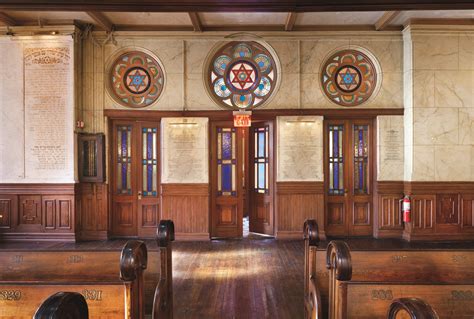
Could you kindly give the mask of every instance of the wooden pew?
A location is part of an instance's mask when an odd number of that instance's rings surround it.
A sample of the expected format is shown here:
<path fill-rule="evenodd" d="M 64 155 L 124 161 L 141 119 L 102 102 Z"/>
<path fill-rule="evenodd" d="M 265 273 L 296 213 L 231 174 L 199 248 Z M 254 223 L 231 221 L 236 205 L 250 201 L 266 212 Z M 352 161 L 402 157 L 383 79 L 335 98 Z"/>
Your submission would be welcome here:
<path fill-rule="evenodd" d="M 100 249 L 91 250 L 82 248 L 67 250 L 50 250 L 42 251 L 34 250 L 10 251 L 0 250 L 0 282 L 10 281 L 63 283 L 74 282 L 117 281 L 120 270 L 120 250 Z M 157 229 L 156 240 L 159 248 L 158 252 L 148 252 L 147 257 L 148 268 L 144 273 L 144 287 L 145 313 L 150 314 L 154 313 L 155 318 L 172 318 L 173 299 L 172 294 L 172 247 L 171 243 L 174 239 L 174 225 L 172 221 L 162 219 Z"/>
<path fill-rule="evenodd" d="M 316 253 L 319 240 L 318 226 L 315 220 L 306 220 L 304 224 L 305 257 L 304 266 L 304 293 L 305 319 L 315 319 L 322 318 L 321 298 L 318 286 L 316 282 Z"/>
<path fill-rule="evenodd" d="M 397 282 L 393 281 L 388 282 L 380 281 L 351 281 L 353 267 L 349 248 L 344 241 L 331 241 L 327 249 L 327 265 L 329 269 L 329 318 L 333 319 L 352 318 L 356 319 L 365 318 L 385 318 L 391 302 L 396 298 L 414 297 L 421 298 L 427 302 L 435 309 L 441 318 L 474 318 L 474 282 L 439 283 L 431 282 L 418 282 L 412 283 L 404 281 Z M 403 277 L 403 272 L 398 276 Z"/>
<path fill-rule="evenodd" d="M 58 292 L 47 298 L 40 306 L 34 315 L 32 319 L 87 319 L 89 318 L 87 302 L 81 294 L 72 292 Z"/>
<path fill-rule="evenodd" d="M 379 250 L 351 250 L 351 259 L 353 268 L 352 275 L 352 281 L 367 281 L 371 280 L 380 281 L 405 282 L 409 283 L 418 282 L 429 282 L 448 283 L 468 281 L 474 283 L 474 250 L 433 249 L 425 250 L 415 250 L 399 249 Z M 313 249 L 305 249 L 305 259 L 311 259 L 310 275 L 314 276 L 320 293 L 323 317 L 327 317 L 329 286 L 329 274 L 326 264 L 326 251 L 318 247 L 318 242 L 314 242 Z M 312 227 L 317 229 L 317 222 L 309 219 L 305 224 L 309 223 L 316 224 Z M 305 292 L 309 286 L 305 280 Z M 309 236 L 305 227 L 305 237 Z"/>
<path fill-rule="evenodd" d="M 90 316 L 94 318 L 128 318 L 139 319 L 144 318 L 143 299 L 143 272 L 147 266 L 147 250 L 144 242 L 132 240 L 127 242 L 123 249 L 119 260 L 109 261 L 119 266 L 115 278 L 104 273 L 104 278 L 97 277 L 94 281 L 87 281 L 87 274 L 95 271 L 87 266 L 71 266 L 67 271 L 74 279 L 62 282 L 40 281 L 0 281 L 0 318 L 31 318 L 41 303 L 51 295 L 57 292 L 66 291 L 79 293 L 83 295 L 87 302 Z M 84 274 L 82 280 L 77 279 L 80 274 Z"/>
<path fill-rule="evenodd" d="M 387 319 L 409 318 L 412 319 L 439 319 L 437 314 L 432 307 L 421 299 L 417 298 L 401 298 L 395 300 L 391 303 L 387 317 Z"/>

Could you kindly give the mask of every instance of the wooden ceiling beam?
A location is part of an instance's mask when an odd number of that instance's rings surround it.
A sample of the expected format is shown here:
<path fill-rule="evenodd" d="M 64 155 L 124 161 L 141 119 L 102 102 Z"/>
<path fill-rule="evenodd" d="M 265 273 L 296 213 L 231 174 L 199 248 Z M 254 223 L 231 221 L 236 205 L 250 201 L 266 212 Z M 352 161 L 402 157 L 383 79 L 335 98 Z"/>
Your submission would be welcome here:
<path fill-rule="evenodd" d="M 110 32 L 114 30 L 114 26 L 112 22 L 101 12 L 97 11 L 87 11 L 86 14 L 90 16 L 98 26 L 107 31 Z"/>
<path fill-rule="evenodd" d="M 194 30 L 194 31 L 198 32 L 202 32 L 203 31 L 202 24 L 200 20 L 199 16 L 197 12 L 188 12 L 189 16 L 193 26 Z"/>
<path fill-rule="evenodd" d="M 306 0 L 203 0 L 199 1 L 183 0 L 144 1 L 134 0 L 104 0 L 100 1 L 86 0 L 70 0 L 66 1 L 54 0 L 0 0 L 0 10 L 15 10 L 69 11 L 134 12 L 308 12 L 353 11 L 392 11 L 415 10 L 461 10 L 474 9 L 474 1 L 470 0 L 369 0 L 347 0 L 343 1 L 325 0 L 312 1 Z"/>
<path fill-rule="evenodd" d="M 2 23 L 7 26 L 14 26 L 18 25 L 18 22 L 14 19 L 8 15 L 3 12 L 0 12 L 0 23 Z"/>
<path fill-rule="evenodd" d="M 296 18 L 297 13 L 295 12 L 289 12 L 285 23 L 285 31 L 292 31 L 295 24 Z"/>
<path fill-rule="evenodd" d="M 375 30 L 380 31 L 384 30 L 386 27 L 390 25 L 390 23 L 402 13 L 402 11 L 387 11 L 376 21 L 375 26 Z"/>

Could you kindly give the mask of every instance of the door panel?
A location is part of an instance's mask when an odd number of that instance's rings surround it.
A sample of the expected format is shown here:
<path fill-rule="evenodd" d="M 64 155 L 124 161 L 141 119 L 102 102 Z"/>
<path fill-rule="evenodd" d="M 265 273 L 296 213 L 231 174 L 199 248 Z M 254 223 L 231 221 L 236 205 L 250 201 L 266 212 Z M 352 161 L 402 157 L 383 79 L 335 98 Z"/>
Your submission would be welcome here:
<path fill-rule="evenodd" d="M 112 161 L 113 168 L 112 185 L 113 196 L 112 213 L 112 236 L 127 236 L 154 237 L 159 220 L 159 168 L 158 164 L 159 136 L 159 130 L 158 123 L 127 121 L 116 121 L 113 126 L 113 144 L 114 155 Z"/>
<path fill-rule="evenodd" d="M 372 149 L 373 141 L 372 120 L 325 120 L 325 174 L 326 196 L 326 222 L 328 235 L 339 236 L 364 236 L 372 234 L 372 181 Z"/>
<path fill-rule="evenodd" d="M 262 122 L 253 124 L 251 128 L 250 139 L 250 149 L 249 156 L 251 160 L 249 167 L 250 175 L 250 202 L 249 215 L 250 231 L 270 235 L 274 235 L 273 206 L 273 189 L 271 181 L 273 181 L 273 122 Z"/>
<path fill-rule="evenodd" d="M 241 154 L 242 132 L 240 129 L 234 128 L 232 122 L 216 122 L 211 124 L 211 177 L 212 185 L 211 208 L 211 237 L 242 237 L 243 217 L 243 196 L 242 173 L 242 166 L 243 154 Z"/>

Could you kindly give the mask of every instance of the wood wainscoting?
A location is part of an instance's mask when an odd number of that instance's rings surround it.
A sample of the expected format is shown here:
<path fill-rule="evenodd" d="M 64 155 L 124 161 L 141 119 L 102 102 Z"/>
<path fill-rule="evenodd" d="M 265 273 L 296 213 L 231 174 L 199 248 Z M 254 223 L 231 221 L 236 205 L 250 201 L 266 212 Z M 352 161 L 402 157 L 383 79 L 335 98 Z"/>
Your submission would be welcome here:
<path fill-rule="evenodd" d="M 404 181 L 377 181 L 376 185 L 374 203 L 374 238 L 401 238 L 403 233 L 404 225 L 402 221 L 401 200 L 403 197 L 404 185 Z"/>
<path fill-rule="evenodd" d="M 76 221 L 75 198 L 76 188 L 76 184 L 72 183 L 66 184 L 0 184 L 0 239 L 4 241 L 11 240 L 50 240 L 75 241 Z"/>
<path fill-rule="evenodd" d="M 322 239 L 326 238 L 324 226 L 324 186 L 323 182 L 276 182 L 276 215 L 277 219 L 276 232 L 277 239 L 303 239 L 303 224 L 306 219 L 317 219 L 320 228 L 319 233 Z"/>
<path fill-rule="evenodd" d="M 78 212 L 78 239 L 83 240 L 106 240 L 108 237 L 108 185 L 104 183 L 80 183 L 78 189 L 76 208 Z"/>
<path fill-rule="evenodd" d="M 209 240 L 210 236 L 209 231 L 209 201 L 210 197 L 209 184 L 161 184 L 161 219 L 166 219 L 173 220 L 175 227 L 175 235 L 177 240 Z"/>
<path fill-rule="evenodd" d="M 405 182 L 403 191 L 411 197 L 411 223 L 406 224 L 403 234 L 403 238 L 407 240 L 470 240 L 474 239 L 474 182 Z"/>

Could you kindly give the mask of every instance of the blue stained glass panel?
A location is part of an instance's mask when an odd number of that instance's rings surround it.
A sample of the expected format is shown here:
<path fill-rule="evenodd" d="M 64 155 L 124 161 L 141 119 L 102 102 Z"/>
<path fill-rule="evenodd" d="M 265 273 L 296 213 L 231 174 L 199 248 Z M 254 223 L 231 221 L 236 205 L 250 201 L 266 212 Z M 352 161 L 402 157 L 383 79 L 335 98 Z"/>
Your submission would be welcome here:
<path fill-rule="evenodd" d="M 118 194 L 131 194 L 131 126 L 117 126 L 117 159 L 116 186 Z"/>
<path fill-rule="evenodd" d="M 264 163 L 259 163 L 258 166 L 258 188 L 261 189 L 265 189 L 265 184 L 266 176 L 265 169 L 266 164 Z"/>
<path fill-rule="evenodd" d="M 353 141 L 354 157 L 354 194 L 368 194 L 368 178 L 369 178 L 367 170 L 368 160 L 368 125 L 354 125 L 353 129 L 354 135 Z"/>
<path fill-rule="evenodd" d="M 328 154 L 329 158 L 329 195 L 341 195 L 344 193 L 343 164 L 344 166 L 343 141 L 343 135 L 344 129 L 342 125 L 329 125 L 329 134 L 328 138 L 329 150 Z"/>
<path fill-rule="evenodd" d="M 222 167 L 222 191 L 225 192 L 231 192 L 232 190 L 232 164 L 223 164 Z"/>
<path fill-rule="evenodd" d="M 258 157 L 265 157 L 265 132 L 259 132 L 258 135 Z"/>
<path fill-rule="evenodd" d="M 150 132 L 148 132 L 147 135 L 147 159 L 152 159 L 153 147 L 153 134 Z"/>
<path fill-rule="evenodd" d="M 232 159 L 232 133 L 230 132 L 223 132 L 222 135 L 222 159 Z"/>

